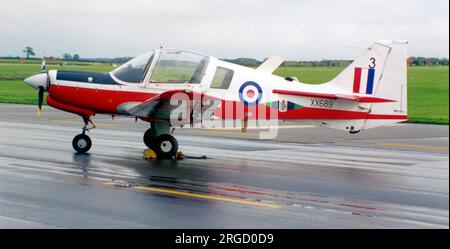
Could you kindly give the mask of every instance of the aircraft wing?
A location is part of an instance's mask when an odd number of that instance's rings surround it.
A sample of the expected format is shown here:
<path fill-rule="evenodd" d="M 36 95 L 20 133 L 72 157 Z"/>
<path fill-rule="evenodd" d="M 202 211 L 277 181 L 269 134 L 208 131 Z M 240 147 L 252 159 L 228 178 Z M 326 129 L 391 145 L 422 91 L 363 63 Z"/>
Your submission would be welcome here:
<path fill-rule="evenodd" d="M 331 94 L 325 93 L 303 92 L 299 91 L 281 90 L 275 89 L 274 88 L 273 93 L 288 95 L 298 96 L 309 97 L 317 98 L 336 99 L 342 99 L 349 100 L 362 103 L 378 103 L 397 102 L 394 100 L 392 100 L 374 97 L 369 95 L 369 96 L 360 95 L 346 94 Z"/>
<path fill-rule="evenodd" d="M 169 120 L 171 113 L 179 106 L 170 104 L 172 98 L 175 98 L 175 100 L 185 100 L 189 98 L 191 104 L 194 97 L 194 94 L 198 94 L 199 99 L 203 99 L 206 95 L 199 93 L 195 93 L 191 91 L 186 91 L 181 89 L 179 90 L 169 90 L 158 95 L 154 96 L 143 102 L 130 102 L 124 103 L 118 107 L 120 113 L 128 115 L 135 116 L 145 119 L 152 119 Z M 182 93 L 183 95 L 173 96 L 178 93 Z M 186 122 L 189 122 L 189 118 L 188 116 Z"/>

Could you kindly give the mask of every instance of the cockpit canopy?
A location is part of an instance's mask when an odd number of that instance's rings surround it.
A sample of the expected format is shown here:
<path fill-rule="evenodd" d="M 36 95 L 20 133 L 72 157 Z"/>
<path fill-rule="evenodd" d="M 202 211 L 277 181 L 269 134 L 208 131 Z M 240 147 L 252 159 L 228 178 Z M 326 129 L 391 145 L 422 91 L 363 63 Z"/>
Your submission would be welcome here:
<path fill-rule="evenodd" d="M 153 53 L 147 53 L 142 55 L 141 55 L 130 60 L 116 69 L 111 72 L 116 78 L 122 81 L 130 83 L 138 83 L 142 81 L 146 67 L 153 56 Z"/>
<path fill-rule="evenodd" d="M 162 49 L 151 53 L 147 53 L 134 58 L 113 71 L 111 73 L 114 77 L 123 82 L 130 83 L 140 83 L 145 81 L 145 83 L 200 83 L 207 65 L 209 57 L 190 52 L 174 50 Z"/>

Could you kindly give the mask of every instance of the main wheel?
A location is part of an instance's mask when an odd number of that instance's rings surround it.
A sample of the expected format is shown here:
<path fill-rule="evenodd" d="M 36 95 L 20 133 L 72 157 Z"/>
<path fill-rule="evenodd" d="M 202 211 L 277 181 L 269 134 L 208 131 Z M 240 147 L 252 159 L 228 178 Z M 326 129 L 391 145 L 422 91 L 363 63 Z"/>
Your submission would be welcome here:
<path fill-rule="evenodd" d="M 144 144 L 149 148 L 152 149 L 154 148 L 156 138 L 154 137 L 151 129 L 147 129 L 144 134 L 143 139 Z"/>
<path fill-rule="evenodd" d="M 152 148 L 157 155 L 157 158 L 162 159 L 174 157 L 178 150 L 178 143 L 176 139 L 172 135 L 168 134 L 164 134 L 157 137 L 156 136 L 155 142 L 153 148 Z"/>
<path fill-rule="evenodd" d="M 80 134 L 76 136 L 75 136 L 72 142 L 72 145 L 75 151 L 76 151 L 79 153 L 85 153 L 89 151 L 92 145 L 92 141 L 91 141 L 90 137 L 84 134 Z"/>

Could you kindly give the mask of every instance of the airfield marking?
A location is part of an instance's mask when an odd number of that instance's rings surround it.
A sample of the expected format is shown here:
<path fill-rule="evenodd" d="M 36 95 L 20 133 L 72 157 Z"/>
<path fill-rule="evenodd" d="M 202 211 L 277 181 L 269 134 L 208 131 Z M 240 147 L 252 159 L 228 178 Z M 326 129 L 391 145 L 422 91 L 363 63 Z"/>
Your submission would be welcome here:
<path fill-rule="evenodd" d="M 251 201 L 247 201 L 234 199 L 230 198 L 207 195 L 191 193 L 182 191 L 172 190 L 153 187 L 139 186 L 134 186 L 133 189 L 143 190 L 162 193 L 177 195 L 189 197 L 193 197 L 197 198 L 215 200 L 219 201 L 230 202 L 249 205 L 259 206 L 271 208 L 281 208 L 281 206 L 273 204 L 262 203 Z"/>
<path fill-rule="evenodd" d="M 408 144 L 403 144 L 385 143 L 377 143 L 378 146 L 391 147 L 409 148 L 414 149 L 434 150 L 439 150 L 441 151 L 448 150 L 448 147 L 442 146 L 428 146 L 424 145 Z"/>

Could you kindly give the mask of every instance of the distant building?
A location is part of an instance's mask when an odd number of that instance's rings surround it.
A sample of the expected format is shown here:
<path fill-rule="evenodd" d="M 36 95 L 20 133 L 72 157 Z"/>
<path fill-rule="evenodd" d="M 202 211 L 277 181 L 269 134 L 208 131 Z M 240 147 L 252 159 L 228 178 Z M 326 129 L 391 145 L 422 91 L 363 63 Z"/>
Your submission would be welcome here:
<path fill-rule="evenodd" d="M 415 58 L 413 57 L 409 57 L 407 60 L 407 64 L 408 66 L 412 66 L 414 62 Z"/>

